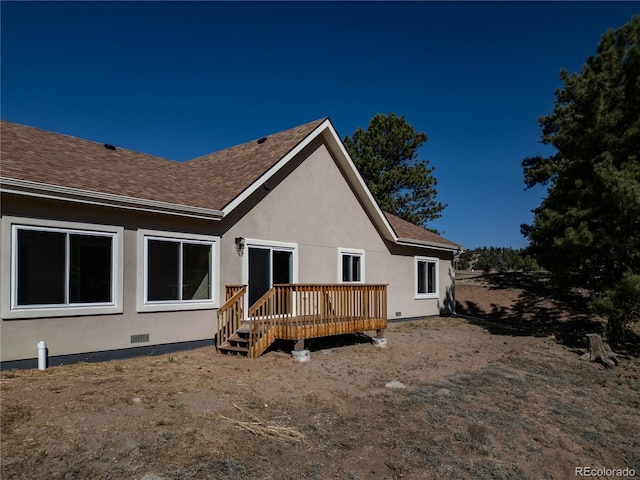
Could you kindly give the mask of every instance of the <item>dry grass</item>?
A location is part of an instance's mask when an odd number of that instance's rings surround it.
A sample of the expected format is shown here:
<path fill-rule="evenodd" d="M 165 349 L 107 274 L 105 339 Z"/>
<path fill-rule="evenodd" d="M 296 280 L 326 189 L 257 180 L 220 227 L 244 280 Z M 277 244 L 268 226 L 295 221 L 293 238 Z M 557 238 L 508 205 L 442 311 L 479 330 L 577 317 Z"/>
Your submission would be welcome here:
<path fill-rule="evenodd" d="M 305 442 L 305 435 L 295 428 L 284 426 L 274 421 L 264 420 L 256 415 L 250 413 L 235 404 L 233 406 L 247 417 L 249 417 L 250 421 L 242 421 L 222 416 L 221 418 L 228 421 L 233 425 L 238 428 L 246 430 L 257 436 L 267 438 L 285 444 L 297 444 Z"/>

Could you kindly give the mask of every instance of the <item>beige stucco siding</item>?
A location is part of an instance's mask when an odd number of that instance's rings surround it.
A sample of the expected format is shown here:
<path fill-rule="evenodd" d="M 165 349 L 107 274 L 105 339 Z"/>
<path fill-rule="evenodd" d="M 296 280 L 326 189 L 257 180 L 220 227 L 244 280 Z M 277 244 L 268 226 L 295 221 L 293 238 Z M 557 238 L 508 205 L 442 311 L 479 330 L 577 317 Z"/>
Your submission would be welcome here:
<path fill-rule="evenodd" d="M 312 148 L 308 158 L 271 189 L 266 196 L 233 225 L 223 236 L 223 251 L 231 251 L 230 245 L 236 237 L 266 241 L 291 243 L 297 245 L 298 283 L 338 283 L 338 248 L 365 250 L 365 281 L 370 283 L 369 272 L 369 255 L 373 259 L 388 253 L 385 243 L 364 211 L 324 145 L 320 144 Z M 223 263 L 221 269 L 230 282 L 246 282 L 246 275 L 242 271 L 242 259 L 237 254 L 220 259 Z M 372 263 L 371 272 L 377 268 Z"/>
<path fill-rule="evenodd" d="M 381 260 L 386 263 L 386 267 L 379 272 L 387 277 L 389 283 L 388 292 L 388 319 L 407 318 L 441 314 L 442 313 L 453 313 L 446 301 L 447 293 L 452 294 L 453 273 L 451 260 L 437 257 L 442 255 L 442 253 L 420 249 L 416 251 L 406 251 L 401 254 L 390 255 Z M 424 298 L 416 299 L 415 256 L 434 258 L 438 258 L 438 289 L 439 298 Z"/>
<path fill-rule="evenodd" d="M 0 324 L 0 340 L 1 362 L 37 357 L 37 342 L 46 341 L 50 356 L 66 355 L 122 349 L 142 346 L 194 341 L 213 338 L 216 324 L 215 310 L 196 310 L 185 312 L 174 311 L 141 313 L 137 311 L 138 274 L 137 267 L 138 256 L 137 247 L 139 227 L 163 231 L 175 231 L 177 236 L 181 233 L 197 233 L 211 235 L 218 233 L 211 226 L 203 222 L 117 210 L 71 203 L 2 195 L 2 215 L 42 221 L 60 221 L 71 224 L 116 225 L 123 227 L 123 279 L 121 287 L 123 296 L 122 313 L 111 315 L 88 315 L 41 318 L 9 319 L 3 318 Z M 6 293 L 10 287 L 8 261 L 10 234 L 2 221 L 2 274 L 0 287 L 3 293 L 2 302 L 6 301 Z M 131 344 L 131 335 L 149 334 L 149 342 Z"/>

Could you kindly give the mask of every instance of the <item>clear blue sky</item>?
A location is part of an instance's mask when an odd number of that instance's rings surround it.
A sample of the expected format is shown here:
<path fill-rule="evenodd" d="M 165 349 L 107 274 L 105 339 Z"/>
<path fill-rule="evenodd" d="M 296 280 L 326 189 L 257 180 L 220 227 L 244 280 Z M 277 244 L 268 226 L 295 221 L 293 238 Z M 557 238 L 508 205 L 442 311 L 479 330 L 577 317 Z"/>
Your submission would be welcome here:
<path fill-rule="evenodd" d="M 539 205 L 544 189 L 523 190 L 521 162 L 524 157 L 553 152 L 539 143 L 540 131 L 536 118 L 551 112 L 561 67 L 575 73 L 595 50 L 604 30 L 619 27 L 640 11 L 638 2 L 412 2 L 404 3 L 370 2 L 231 2 L 111 2 L 1 2 L 1 115 L 3 119 L 177 160 L 189 159 L 329 115 L 341 137 L 367 125 L 374 114 L 396 112 L 430 137 L 419 153 L 435 167 L 440 201 L 448 205 L 442 218 L 431 224 L 448 238 L 471 248 L 482 246 L 526 246 L 518 225 L 532 221 L 531 209 Z"/>

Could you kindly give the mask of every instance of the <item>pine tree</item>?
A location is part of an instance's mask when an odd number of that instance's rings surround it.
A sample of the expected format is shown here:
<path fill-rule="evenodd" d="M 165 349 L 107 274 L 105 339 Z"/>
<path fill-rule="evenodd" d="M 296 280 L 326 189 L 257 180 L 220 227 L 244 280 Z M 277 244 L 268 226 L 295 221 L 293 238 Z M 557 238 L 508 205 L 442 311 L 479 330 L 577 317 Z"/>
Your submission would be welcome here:
<path fill-rule="evenodd" d="M 346 148 L 372 194 L 382 209 L 420 226 L 426 227 L 429 221 L 439 218 L 445 206 L 436 200 L 436 189 L 437 181 L 427 160 L 419 160 L 417 149 L 427 141 L 427 134 L 416 131 L 406 120 L 404 116 L 400 117 L 391 112 L 389 115 L 379 114 L 372 118 L 366 131 L 359 127 L 351 137 L 345 136 L 344 143 Z"/>
<path fill-rule="evenodd" d="M 557 90 L 553 113 L 538 119 L 542 129 L 542 143 L 554 146 L 557 151 L 553 156 L 528 158 L 523 161 L 525 183 L 529 189 L 538 184 L 548 186 L 548 193 L 534 213 L 533 224 L 521 226 L 540 264 L 568 286 L 586 287 L 597 297 L 605 292 L 612 298 L 618 285 L 628 293 L 631 285 L 640 285 L 631 276 L 640 275 L 640 15 L 617 30 L 609 30 L 602 37 L 595 56 L 590 56 L 578 74 L 570 74 L 563 70 L 559 75 L 565 87 Z M 635 293 L 640 298 L 640 290 Z"/>

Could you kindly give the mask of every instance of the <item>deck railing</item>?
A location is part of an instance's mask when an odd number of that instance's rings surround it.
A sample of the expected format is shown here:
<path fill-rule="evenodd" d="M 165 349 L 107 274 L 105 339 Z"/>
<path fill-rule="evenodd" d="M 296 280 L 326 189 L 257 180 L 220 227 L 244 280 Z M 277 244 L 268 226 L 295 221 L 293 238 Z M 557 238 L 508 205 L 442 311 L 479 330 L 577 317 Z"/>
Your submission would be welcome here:
<path fill-rule="evenodd" d="M 248 314 L 250 333 L 249 348 L 251 357 L 258 356 L 277 338 L 295 340 L 341 334 L 383 329 L 387 327 L 387 286 L 366 284 L 280 284 L 274 286 L 249 309 Z"/>
<path fill-rule="evenodd" d="M 229 300 L 232 296 L 240 290 L 245 289 L 246 289 L 246 285 L 226 285 L 225 288 L 225 302 Z"/>
<path fill-rule="evenodd" d="M 236 332 L 245 321 L 244 308 L 244 297 L 246 293 L 246 286 L 226 286 L 226 302 L 218 311 L 218 331 L 216 337 L 216 344 L 218 348 L 232 335 Z"/>

